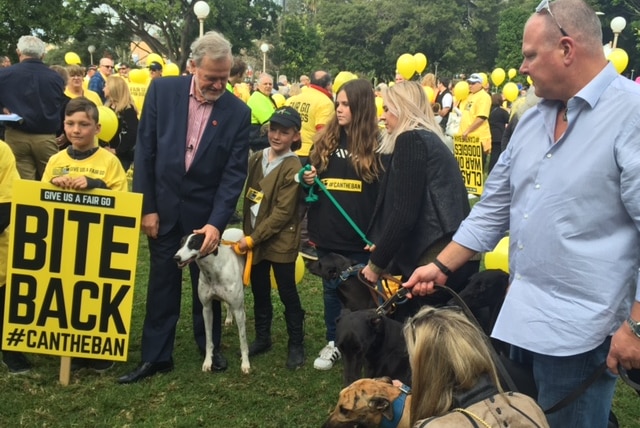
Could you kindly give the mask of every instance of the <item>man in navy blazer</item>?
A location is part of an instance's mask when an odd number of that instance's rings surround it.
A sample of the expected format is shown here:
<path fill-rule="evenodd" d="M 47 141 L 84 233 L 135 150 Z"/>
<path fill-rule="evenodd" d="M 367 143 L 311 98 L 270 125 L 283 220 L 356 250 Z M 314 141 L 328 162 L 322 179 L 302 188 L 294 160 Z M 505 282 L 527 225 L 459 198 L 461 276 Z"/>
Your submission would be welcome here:
<path fill-rule="evenodd" d="M 132 372 L 117 379 L 121 383 L 133 383 L 155 374 L 171 371 L 176 325 L 180 315 L 181 272 L 172 258 L 179 246 L 181 237 L 192 232 L 204 234 L 205 238 L 200 253 L 208 254 L 217 248 L 222 232 L 233 214 L 246 177 L 248 154 L 248 140 L 251 115 L 250 110 L 242 101 L 226 90 L 232 60 L 230 43 L 219 33 L 209 32 L 192 44 L 191 66 L 195 68 L 194 76 L 154 79 L 147 91 L 139 127 L 134 164 L 133 191 L 144 194 L 142 229 L 149 239 L 150 268 L 146 309 L 142 339 L 142 363 Z M 192 290 L 194 336 L 199 349 L 204 353 L 205 341 L 202 307 L 197 295 L 199 270 L 194 262 L 190 267 Z M 225 370 L 228 364 L 220 351 L 221 327 L 221 302 L 214 301 L 213 337 L 215 349 L 212 368 L 217 371 Z"/>

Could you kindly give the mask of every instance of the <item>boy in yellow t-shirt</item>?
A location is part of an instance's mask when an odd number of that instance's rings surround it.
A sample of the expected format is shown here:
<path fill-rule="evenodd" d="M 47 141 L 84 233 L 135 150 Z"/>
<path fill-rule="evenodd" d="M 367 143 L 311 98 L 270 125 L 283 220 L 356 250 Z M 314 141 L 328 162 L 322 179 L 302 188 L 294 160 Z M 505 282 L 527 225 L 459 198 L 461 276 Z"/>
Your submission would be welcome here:
<path fill-rule="evenodd" d="M 128 191 L 127 177 L 117 157 L 105 149 L 98 147 L 95 140 L 101 129 L 99 122 L 97 105 L 82 96 L 69 101 L 65 110 L 64 130 L 71 146 L 51 157 L 48 162 L 42 177 L 42 182 L 49 182 L 64 189 L 83 190 L 97 188 L 108 189 L 120 191 Z"/>
<path fill-rule="evenodd" d="M 83 190 L 98 188 L 122 191 L 128 191 L 127 177 L 119 159 L 112 153 L 96 144 L 96 138 L 100 131 L 98 107 L 91 101 L 83 97 L 71 99 L 65 109 L 64 131 L 71 146 L 51 157 L 48 162 L 42 178 L 42 182 L 49 182 L 64 189 Z M 72 358 L 71 370 L 86 368 L 99 372 L 106 371 L 114 365 L 113 361 L 94 359 Z"/>

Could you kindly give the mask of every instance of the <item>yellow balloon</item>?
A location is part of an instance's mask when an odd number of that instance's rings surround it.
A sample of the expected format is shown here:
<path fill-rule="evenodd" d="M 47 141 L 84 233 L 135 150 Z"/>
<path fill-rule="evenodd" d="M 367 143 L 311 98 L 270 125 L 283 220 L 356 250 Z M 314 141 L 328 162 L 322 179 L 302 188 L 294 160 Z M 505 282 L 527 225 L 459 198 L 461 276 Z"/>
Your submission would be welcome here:
<path fill-rule="evenodd" d="M 509 79 L 511 79 L 515 78 L 517 74 L 517 70 L 514 68 L 512 68 L 508 70 L 508 75 Z"/>
<path fill-rule="evenodd" d="M 351 80 L 357 79 L 357 76 L 350 72 L 346 71 L 340 71 L 336 76 L 334 80 L 332 88 L 333 92 L 337 94 L 342 86 L 346 83 Z"/>
<path fill-rule="evenodd" d="M 434 89 L 429 86 L 423 86 L 423 89 L 426 95 L 426 96 L 430 103 L 434 103 L 435 101 L 436 95 Z"/>
<path fill-rule="evenodd" d="M 146 83 L 148 75 L 145 71 L 146 70 L 138 69 L 131 69 L 129 73 L 129 78 L 130 82 L 142 84 Z"/>
<path fill-rule="evenodd" d="M 118 118 L 113 110 L 106 106 L 98 106 L 99 116 L 99 124 L 101 125 L 101 129 L 98 135 L 98 138 L 103 141 L 108 142 L 114 137 L 117 131 L 118 127 Z"/>
<path fill-rule="evenodd" d="M 506 75 L 505 70 L 501 68 L 497 68 L 492 71 L 491 76 L 491 80 L 495 86 L 499 86 L 504 82 Z"/>
<path fill-rule="evenodd" d="M 427 58 L 424 54 L 420 53 L 416 53 L 414 56 L 416 67 L 415 71 L 419 74 L 423 72 L 426 67 L 428 62 Z"/>
<path fill-rule="evenodd" d="M 74 52 L 67 52 L 64 57 L 65 61 L 66 64 L 71 65 L 79 65 L 81 64 L 81 60 L 79 56 Z"/>
<path fill-rule="evenodd" d="M 146 65 L 148 66 L 153 62 L 157 62 L 163 66 L 164 69 L 165 63 L 164 59 L 158 54 L 156 53 L 151 53 L 146 57 L 145 62 L 146 60 Z"/>
<path fill-rule="evenodd" d="M 483 72 L 479 72 L 481 73 L 477 73 L 482 77 L 482 86 L 485 88 L 487 88 L 489 84 L 489 78 L 487 74 Z"/>
<path fill-rule="evenodd" d="M 377 112 L 377 116 L 380 117 L 383 113 L 383 101 L 382 97 L 378 96 L 376 96 L 375 99 L 376 108 Z"/>
<path fill-rule="evenodd" d="M 179 76 L 180 74 L 180 70 L 177 64 L 173 63 L 167 63 L 163 68 L 163 77 L 166 76 Z"/>
<path fill-rule="evenodd" d="M 399 56 L 397 60 L 396 68 L 398 73 L 400 73 L 405 80 L 410 80 L 414 75 L 416 71 L 416 62 L 414 56 L 410 54 L 406 53 Z"/>
<path fill-rule="evenodd" d="M 507 101 L 512 102 L 516 100 L 519 94 L 519 90 L 517 85 L 513 82 L 509 82 L 504 85 L 503 92 L 502 90 L 503 95 Z"/>
<path fill-rule="evenodd" d="M 529 75 L 528 74 L 526 79 L 529 85 L 533 85 L 533 81 Z"/>
<path fill-rule="evenodd" d="M 275 103 L 277 108 L 284 106 L 285 100 L 285 96 L 279 93 L 277 93 L 272 95 L 272 99 L 273 99 Z"/>
<path fill-rule="evenodd" d="M 629 59 L 628 55 L 624 49 L 618 48 L 614 48 L 610 53 L 607 58 L 614 66 L 618 73 L 621 74 L 626 68 L 628 64 Z"/>
<path fill-rule="evenodd" d="M 454 96 L 457 101 L 463 101 L 468 97 L 469 93 L 469 86 L 468 82 L 464 81 L 459 81 L 454 87 L 453 92 Z"/>
<path fill-rule="evenodd" d="M 496 246 L 493 251 L 486 253 L 484 261 L 486 269 L 498 269 L 502 270 L 507 273 L 509 273 L 509 237 L 507 236 L 502 238 Z"/>
<path fill-rule="evenodd" d="M 298 255 L 295 264 L 295 281 L 296 285 L 300 283 L 304 276 L 305 272 L 305 265 L 302 256 Z M 270 273 L 271 285 L 272 289 L 277 289 L 277 283 L 275 279 L 274 273 L 271 267 Z"/>

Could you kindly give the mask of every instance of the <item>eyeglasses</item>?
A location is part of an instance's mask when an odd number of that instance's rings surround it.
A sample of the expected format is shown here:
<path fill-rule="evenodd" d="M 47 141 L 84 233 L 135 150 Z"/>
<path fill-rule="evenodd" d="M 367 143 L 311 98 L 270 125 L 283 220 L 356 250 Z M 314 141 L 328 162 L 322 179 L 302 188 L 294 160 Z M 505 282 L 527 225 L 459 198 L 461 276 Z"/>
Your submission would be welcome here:
<path fill-rule="evenodd" d="M 536 13 L 540 13 L 544 10 L 548 11 L 547 12 L 552 18 L 555 23 L 558 27 L 563 36 L 567 37 L 571 37 L 568 34 L 557 21 L 550 8 L 550 5 L 549 0 L 542 0 L 539 5 L 535 8 Z"/>
<path fill-rule="evenodd" d="M 113 69 L 115 67 L 111 65 L 101 65 L 99 66 L 104 67 L 109 69 Z"/>

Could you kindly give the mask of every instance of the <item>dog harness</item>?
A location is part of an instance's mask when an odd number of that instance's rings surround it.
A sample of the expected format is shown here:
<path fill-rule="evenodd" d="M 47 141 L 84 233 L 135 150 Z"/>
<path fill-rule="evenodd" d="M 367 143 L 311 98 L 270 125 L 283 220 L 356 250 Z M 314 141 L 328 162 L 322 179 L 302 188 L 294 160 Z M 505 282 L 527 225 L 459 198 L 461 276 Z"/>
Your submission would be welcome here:
<path fill-rule="evenodd" d="M 392 402 L 393 418 L 391 419 L 387 419 L 383 417 L 380 426 L 382 428 L 396 428 L 402 417 L 404 411 L 407 395 L 411 394 L 411 388 L 408 386 L 403 384 L 399 387 L 401 394 Z"/>

